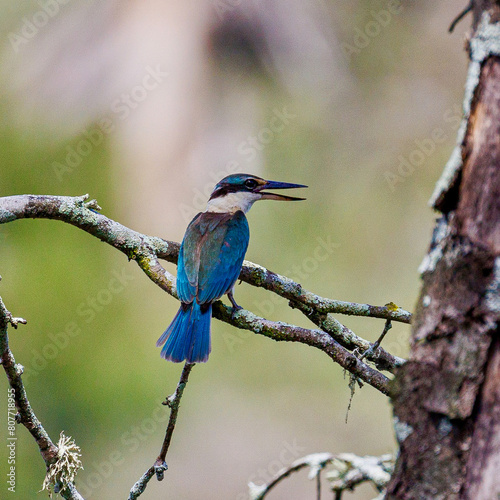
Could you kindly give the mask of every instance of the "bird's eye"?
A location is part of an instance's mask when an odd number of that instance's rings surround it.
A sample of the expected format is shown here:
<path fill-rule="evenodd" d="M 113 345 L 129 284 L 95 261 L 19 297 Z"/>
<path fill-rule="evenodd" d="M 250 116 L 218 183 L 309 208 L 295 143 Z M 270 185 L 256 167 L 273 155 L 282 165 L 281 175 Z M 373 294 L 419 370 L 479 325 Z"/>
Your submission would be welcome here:
<path fill-rule="evenodd" d="M 250 189 L 254 189 L 258 184 L 256 180 L 252 179 L 249 179 L 244 182 L 245 186 Z"/>

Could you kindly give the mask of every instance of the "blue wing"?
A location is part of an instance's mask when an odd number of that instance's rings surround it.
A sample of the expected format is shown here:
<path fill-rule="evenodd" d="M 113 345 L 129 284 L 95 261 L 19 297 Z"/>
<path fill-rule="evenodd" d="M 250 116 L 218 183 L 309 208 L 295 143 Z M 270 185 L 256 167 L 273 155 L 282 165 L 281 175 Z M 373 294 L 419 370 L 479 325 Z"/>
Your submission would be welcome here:
<path fill-rule="evenodd" d="M 189 237 L 191 230 L 190 231 L 191 226 L 196 219 L 195 217 L 187 229 L 182 243 L 179 252 L 177 267 L 178 270 L 176 283 L 179 299 L 184 303 L 190 303 L 193 301 L 196 294 L 197 284 L 197 279 L 195 275 L 193 278 L 193 274 L 191 271 L 191 281 L 188 277 L 186 266 L 191 267 L 190 262 L 194 261 L 194 258 L 190 254 L 191 251 L 189 243 L 190 238 Z M 187 264 L 186 261 L 186 257 L 187 255 Z"/>
<path fill-rule="evenodd" d="M 196 298 L 198 303 L 210 303 L 217 299 L 230 290 L 238 278 L 249 241 L 249 230 L 247 221 L 243 212 L 239 211 L 234 214 L 228 214 L 204 212 L 195 217 L 188 227 L 181 246 L 178 264 L 177 286 L 179 297 L 183 302 L 191 302 Z"/>
<path fill-rule="evenodd" d="M 231 289 L 238 278 L 249 241 L 249 230 L 247 221 L 243 212 L 239 211 L 226 220 L 221 221 L 216 227 L 209 228 L 212 232 L 201 249 L 197 299 L 200 303 L 211 302 L 219 298 Z"/>

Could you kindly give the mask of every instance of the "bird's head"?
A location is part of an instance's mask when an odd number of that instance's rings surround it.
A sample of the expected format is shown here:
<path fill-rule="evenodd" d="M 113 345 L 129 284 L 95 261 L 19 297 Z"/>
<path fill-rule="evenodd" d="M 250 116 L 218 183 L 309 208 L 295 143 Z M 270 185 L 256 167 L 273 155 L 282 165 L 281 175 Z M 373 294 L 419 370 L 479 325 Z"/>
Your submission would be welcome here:
<path fill-rule="evenodd" d="M 298 201 L 306 199 L 303 198 L 292 197 L 265 191 L 267 189 L 280 189 L 303 188 L 308 187 L 304 185 L 272 181 L 263 179 L 254 175 L 238 173 L 230 175 L 221 180 L 215 187 L 210 197 L 207 207 L 207 211 L 214 212 L 233 212 L 240 210 L 247 212 L 255 201 L 268 199 L 282 201 Z"/>

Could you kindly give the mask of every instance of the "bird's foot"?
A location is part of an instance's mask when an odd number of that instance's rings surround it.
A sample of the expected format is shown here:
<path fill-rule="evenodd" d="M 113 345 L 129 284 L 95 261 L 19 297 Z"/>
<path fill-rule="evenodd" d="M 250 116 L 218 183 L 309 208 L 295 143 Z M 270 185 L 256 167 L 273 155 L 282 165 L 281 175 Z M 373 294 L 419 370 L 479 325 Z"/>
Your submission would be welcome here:
<path fill-rule="evenodd" d="M 233 311 L 232 315 L 233 314 L 234 315 L 238 310 L 243 309 L 243 307 L 238 305 L 235 300 L 232 292 L 229 292 L 227 295 L 232 305 Z"/>
<path fill-rule="evenodd" d="M 243 309 L 243 307 L 238 305 L 234 306 L 233 305 L 231 312 L 231 317 L 233 320 L 235 316 L 238 311 Z"/>

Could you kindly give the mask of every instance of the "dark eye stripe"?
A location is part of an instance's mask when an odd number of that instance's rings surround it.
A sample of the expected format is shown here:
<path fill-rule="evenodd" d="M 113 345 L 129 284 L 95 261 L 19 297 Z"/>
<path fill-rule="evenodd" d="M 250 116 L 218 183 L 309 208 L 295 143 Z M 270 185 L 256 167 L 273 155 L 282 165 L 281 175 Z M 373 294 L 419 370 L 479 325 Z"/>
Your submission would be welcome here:
<path fill-rule="evenodd" d="M 232 186 L 228 184 L 222 186 L 212 193 L 210 200 L 227 195 L 228 193 L 240 191 L 241 189 L 242 188 L 233 185 L 233 186 Z"/>
<path fill-rule="evenodd" d="M 226 195 L 230 193 L 235 192 L 244 191 L 241 184 L 238 185 L 234 184 L 227 183 L 220 185 L 220 187 L 211 194 L 210 200 Z M 257 187 L 258 183 L 255 179 L 247 179 L 244 184 L 244 187 L 248 189 L 253 189 Z"/>

